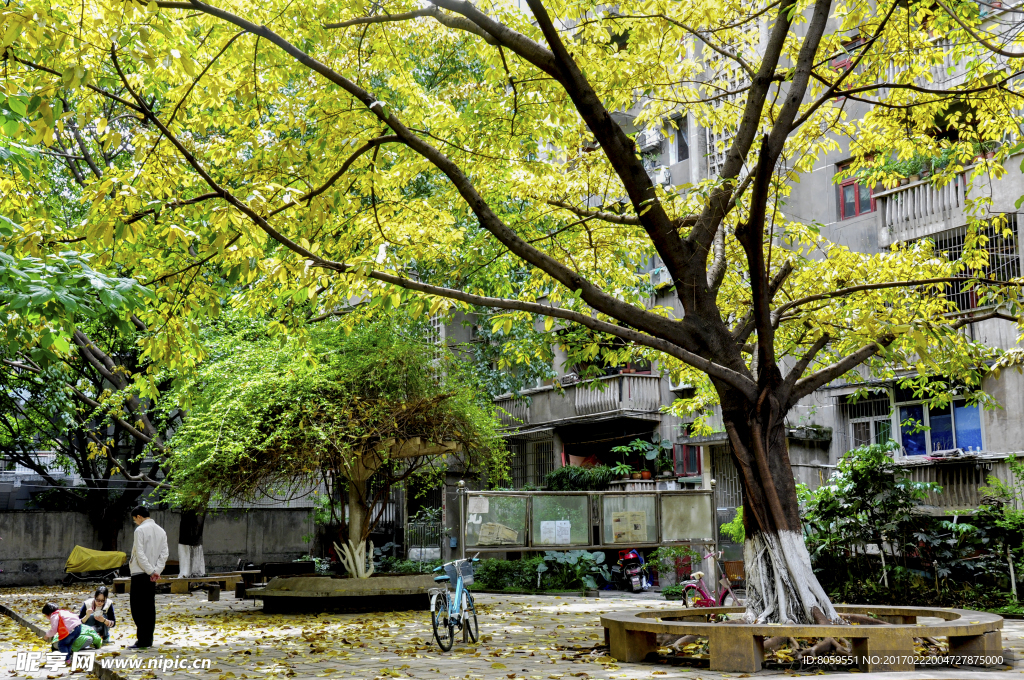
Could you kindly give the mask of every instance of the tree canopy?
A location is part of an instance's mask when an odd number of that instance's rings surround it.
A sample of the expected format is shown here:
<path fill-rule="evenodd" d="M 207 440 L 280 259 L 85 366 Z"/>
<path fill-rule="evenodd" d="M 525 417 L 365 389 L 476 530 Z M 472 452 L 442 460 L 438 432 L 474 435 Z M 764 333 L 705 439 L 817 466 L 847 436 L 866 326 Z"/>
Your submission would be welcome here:
<path fill-rule="evenodd" d="M 269 495 L 320 493 L 339 500 L 344 492 L 359 496 L 367 511 L 384 502 L 392 485 L 414 476 L 436 480 L 452 465 L 504 476 L 504 450 L 496 433 L 494 409 L 476 381 L 470 366 L 416 335 L 417 325 L 400 325 L 396 318 L 388 317 L 349 331 L 337 322 L 316 327 L 304 342 L 281 343 L 248 328 L 221 345 L 219 356 L 204 363 L 196 374 L 175 388 L 188 399 L 187 416 L 169 443 L 168 476 L 172 489 L 164 496 L 179 506 L 203 508 L 209 500 L 228 499 L 260 500 Z M 366 525 L 350 526 L 353 542 L 364 541 L 378 518 L 368 516 Z M 416 447 L 404 446 L 417 439 Z M 366 482 L 372 487 L 367 498 Z"/>
<path fill-rule="evenodd" d="M 858 253 L 825 240 L 817 227 L 786 214 L 793 184 L 846 136 L 856 160 L 847 172 L 894 183 L 892 160 L 942 152 L 949 161 L 930 180 L 941 187 L 966 172 L 973 187 L 1001 174 L 1015 143 L 1000 144 L 991 157 L 977 153 L 1019 133 L 1019 74 L 1024 37 L 967 2 L 800 0 L 595 3 L 587 0 L 527 1 L 525 6 L 460 1 L 310 3 L 91 0 L 82 4 L 15 0 L 3 9 L 2 48 L 7 59 L 3 135 L 44 151 L 45 172 L 0 176 L 3 209 L 23 226 L 8 241 L 30 255 L 70 240 L 96 252 L 95 266 L 130 274 L 157 297 L 140 315 L 142 355 L 154 365 L 192 366 L 204 352 L 195 340 L 196 320 L 229 304 L 276 315 L 281 332 L 361 301 L 340 323 L 353 327 L 382 310 L 403 305 L 414 315 L 481 309 L 491 316 L 492 332 L 528 329 L 507 347 L 507 361 L 550 356 L 551 343 L 563 344 L 574 363 L 644 354 L 699 388 L 698 404 L 720 403 L 743 483 L 751 575 L 778 586 L 750 594 L 750 616 L 759 620 L 836 618 L 796 541 L 800 523 L 784 432 L 785 416 L 800 399 L 863 365 L 877 377 L 943 374 L 984 398 L 980 381 L 1001 352 L 961 332 L 973 320 L 1019 317 L 1018 283 L 985 278 L 987 229 L 1007 226 L 986 192 L 971 192 L 966 205 L 970 228 L 963 259 L 940 257 L 927 240 L 878 253 Z M 672 126 L 680 110 L 721 139 L 721 162 L 710 177 L 671 193 L 648 177 L 631 126 Z M 675 306 L 652 306 L 642 264 L 657 254 L 675 286 Z M 969 287 L 986 308 L 959 310 L 945 295 L 951 284 Z M 958 68 L 958 78 L 938 87 L 934 71 Z"/>

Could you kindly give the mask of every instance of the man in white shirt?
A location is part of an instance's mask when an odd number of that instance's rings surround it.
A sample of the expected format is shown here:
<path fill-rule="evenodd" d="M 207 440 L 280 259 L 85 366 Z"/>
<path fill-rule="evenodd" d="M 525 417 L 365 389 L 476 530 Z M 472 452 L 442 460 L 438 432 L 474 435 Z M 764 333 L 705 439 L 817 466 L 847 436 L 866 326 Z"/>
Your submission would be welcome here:
<path fill-rule="evenodd" d="M 131 513 L 132 519 L 137 527 L 134 533 L 134 541 L 129 566 L 131 573 L 130 608 L 137 630 L 137 641 L 128 649 L 144 649 L 152 646 L 156 619 L 155 600 L 156 584 L 169 556 L 166 532 L 151 519 L 148 509 L 138 505 Z"/>

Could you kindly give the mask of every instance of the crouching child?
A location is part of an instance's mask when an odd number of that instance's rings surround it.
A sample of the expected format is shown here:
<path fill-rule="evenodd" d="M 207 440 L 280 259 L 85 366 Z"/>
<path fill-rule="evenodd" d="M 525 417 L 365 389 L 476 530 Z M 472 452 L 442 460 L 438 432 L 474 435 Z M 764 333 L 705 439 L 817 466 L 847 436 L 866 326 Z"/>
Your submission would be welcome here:
<path fill-rule="evenodd" d="M 44 636 L 48 640 L 57 637 L 57 650 L 66 654 L 65 663 L 70 664 L 75 641 L 79 638 L 82 631 L 81 620 L 74 614 L 68 610 L 60 609 L 55 603 L 46 603 L 42 609 L 42 613 L 50 618 L 50 628 Z"/>

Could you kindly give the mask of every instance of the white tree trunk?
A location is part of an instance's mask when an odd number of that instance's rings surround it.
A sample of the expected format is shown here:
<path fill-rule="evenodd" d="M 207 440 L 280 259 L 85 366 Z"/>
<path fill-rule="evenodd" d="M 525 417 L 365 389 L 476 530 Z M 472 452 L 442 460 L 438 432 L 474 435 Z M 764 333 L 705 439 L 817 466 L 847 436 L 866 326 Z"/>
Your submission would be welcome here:
<path fill-rule="evenodd" d="M 341 547 L 336 541 L 333 545 L 344 567 L 355 578 L 369 578 L 375 572 L 372 558 L 374 546 L 372 540 L 367 543 L 361 542 L 357 544 L 350 539 Z"/>
<path fill-rule="evenodd" d="M 744 558 L 747 594 L 745 619 L 751 623 L 813 624 L 817 622 L 815 608 L 830 622 L 838 624 L 846 623 L 838 615 L 813 572 L 809 556 L 801 533 L 785 530 L 776 535 L 757 532 L 748 536 L 744 544 Z"/>
<path fill-rule="evenodd" d="M 204 553 L 202 545 L 191 546 L 191 545 L 178 544 L 179 566 L 179 575 L 183 577 L 191 577 L 200 576 L 206 573 Z"/>

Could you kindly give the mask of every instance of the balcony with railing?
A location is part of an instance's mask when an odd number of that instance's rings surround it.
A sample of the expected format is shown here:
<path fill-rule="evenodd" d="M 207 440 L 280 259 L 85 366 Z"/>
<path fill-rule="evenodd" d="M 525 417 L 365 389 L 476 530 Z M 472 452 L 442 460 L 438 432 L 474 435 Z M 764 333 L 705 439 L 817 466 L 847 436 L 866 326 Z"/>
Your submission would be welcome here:
<path fill-rule="evenodd" d="M 661 403 L 661 377 L 657 375 L 633 374 L 620 374 L 572 383 L 571 378 L 565 379 L 560 391 L 551 386 L 526 391 L 520 396 L 506 396 L 497 398 L 494 403 L 499 409 L 499 417 L 504 427 L 510 429 L 541 426 L 547 423 L 599 420 L 619 416 L 639 415 L 648 419 L 658 416 Z"/>
<path fill-rule="evenodd" d="M 964 460 L 954 459 L 947 461 L 921 460 L 917 457 L 902 457 L 898 462 L 906 468 L 908 479 L 915 482 L 931 482 L 941 487 L 941 492 L 929 492 L 923 504 L 926 511 L 941 513 L 973 510 L 982 503 L 986 495 L 985 487 L 989 486 L 989 480 L 993 477 L 1005 483 L 1012 483 L 1014 478 L 1008 461 L 1023 454 L 1018 452 L 998 454 L 984 453 L 966 456 Z"/>
<path fill-rule="evenodd" d="M 879 246 L 883 248 L 897 242 L 910 241 L 962 226 L 967 222 L 964 211 L 965 201 L 965 178 L 961 175 L 944 186 L 936 186 L 927 180 L 916 181 L 888 190 L 875 193 L 874 198 L 877 217 Z"/>

